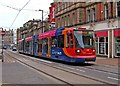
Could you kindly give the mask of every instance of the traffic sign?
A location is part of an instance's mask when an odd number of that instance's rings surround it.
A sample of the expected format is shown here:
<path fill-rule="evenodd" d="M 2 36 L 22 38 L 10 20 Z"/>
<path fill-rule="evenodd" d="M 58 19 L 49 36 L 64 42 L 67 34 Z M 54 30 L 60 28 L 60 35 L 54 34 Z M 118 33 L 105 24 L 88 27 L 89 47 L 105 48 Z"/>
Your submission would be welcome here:
<path fill-rule="evenodd" d="M 1 35 L 4 36 L 5 35 L 5 31 L 1 31 Z"/>

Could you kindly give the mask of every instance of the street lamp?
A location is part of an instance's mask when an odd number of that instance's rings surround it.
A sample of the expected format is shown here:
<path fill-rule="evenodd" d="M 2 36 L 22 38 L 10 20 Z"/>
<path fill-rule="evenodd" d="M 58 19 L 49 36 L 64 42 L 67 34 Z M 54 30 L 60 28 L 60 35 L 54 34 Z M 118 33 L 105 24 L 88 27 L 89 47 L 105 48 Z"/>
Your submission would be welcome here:
<path fill-rule="evenodd" d="M 38 10 L 42 12 L 42 34 L 44 32 L 43 23 L 43 10 L 40 9 Z"/>
<path fill-rule="evenodd" d="M 1 29 L 2 29 L 1 33 L 2 39 L 2 62 L 4 62 L 3 51 L 3 36 L 5 35 L 5 31 L 3 31 L 3 28 L 0 28 Z"/>

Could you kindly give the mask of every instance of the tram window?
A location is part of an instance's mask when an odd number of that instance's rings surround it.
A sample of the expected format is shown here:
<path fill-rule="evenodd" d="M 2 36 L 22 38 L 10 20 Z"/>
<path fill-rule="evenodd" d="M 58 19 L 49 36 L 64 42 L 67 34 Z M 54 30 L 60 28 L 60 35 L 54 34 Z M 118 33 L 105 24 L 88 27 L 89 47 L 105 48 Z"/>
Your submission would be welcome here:
<path fill-rule="evenodd" d="M 29 41 L 26 42 L 26 47 L 29 47 Z"/>
<path fill-rule="evenodd" d="M 56 47 L 57 45 L 57 41 L 55 36 L 51 38 L 51 44 L 50 42 L 51 46 L 52 47 Z"/>
<path fill-rule="evenodd" d="M 67 46 L 66 47 L 72 48 L 73 46 L 73 38 L 72 33 L 68 34 L 67 35 Z"/>
<path fill-rule="evenodd" d="M 38 41 L 38 52 L 42 52 L 42 40 L 40 38 Z"/>
<path fill-rule="evenodd" d="M 42 44 L 43 46 L 42 45 L 43 52 L 47 53 L 48 51 L 48 39 L 46 38 L 44 39 L 42 39 Z"/>
<path fill-rule="evenodd" d="M 64 48 L 64 35 L 60 35 L 59 37 L 58 35 L 58 47 L 60 48 Z"/>

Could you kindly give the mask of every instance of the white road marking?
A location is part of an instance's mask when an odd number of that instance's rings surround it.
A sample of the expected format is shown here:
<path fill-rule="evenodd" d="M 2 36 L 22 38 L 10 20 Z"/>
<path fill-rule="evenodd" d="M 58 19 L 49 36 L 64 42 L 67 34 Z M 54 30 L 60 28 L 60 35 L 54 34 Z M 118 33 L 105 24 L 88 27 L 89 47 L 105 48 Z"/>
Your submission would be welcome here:
<path fill-rule="evenodd" d="M 116 78 L 110 77 L 106 77 L 113 80 L 119 80 Z"/>
<path fill-rule="evenodd" d="M 110 73 L 104 71 L 98 70 L 89 69 L 90 70 L 99 72 L 112 75 L 118 76 L 118 74 Z M 89 70 L 87 69 L 89 68 L 80 67 L 87 70 Z"/>
<path fill-rule="evenodd" d="M 76 69 L 77 70 L 82 72 L 86 72 L 84 70 Z"/>
<path fill-rule="evenodd" d="M 29 58 L 41 61 L 48 63 L 53 63 L 51 62 L 46 60 L 38 59 L 33 57 L 29 57 Z"/>
<path fill-rule="evenodd" d="M 70 69 L 74 69 L 72 70 L 76 69 L 71 67 L 66 66 L 63 66 Z"/>
<path fill-rule="evenodd" d="M 48 63 L 52 63 L 52 62 L 40 59 L 38 59 L 38 60 Z"/>
<path fill-rule="evenodd" d="M 12 62 L 15 63 L 15 61 Z"/>
<path fill-rule="evenodd" d="M 74 71 L 75 68 L 70 67 L 62 65 L 58 65 L 64 67 L 71 69 L 73 69 Z M 76 69 L 77 71 L 86 72 L 84 70 Z"/>
<path fill-rule="evenodd" d="M 24 61 L 29 61 L 27 59 L 23 58 Z"/>

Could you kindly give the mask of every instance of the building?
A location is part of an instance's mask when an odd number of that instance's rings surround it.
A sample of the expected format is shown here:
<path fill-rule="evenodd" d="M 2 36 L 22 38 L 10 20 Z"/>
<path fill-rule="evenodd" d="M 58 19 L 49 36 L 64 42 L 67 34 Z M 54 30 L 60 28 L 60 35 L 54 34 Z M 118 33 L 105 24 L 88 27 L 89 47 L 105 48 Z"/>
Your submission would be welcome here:
<path fill-rule="evenodd" d="M 2 29 L 0 29 L 0 50 L 2 47 L 2 34 L 1 36 Z"/>
<path fill-rule="evenodd" d="M 49 7 L 49 14 L 48 17 L 49 15 L 48 21 L 49 19 L 49 28 L 51 29 L 55 29 L 56 28 L 55 19 L 55 4 L 53 3 L 51 3 L 51 7 Z"/>
<path fill-rule="evenodd" d="M 95 31 L 96 35 L 96 49 L 97 55 L 103 56 L 107 56 L 109 58 L 120 57 L 120 34 L 118 34 L 120 31 L 120 1 L 118 2 L 54 2 L 55 4 L 55 12 L 56 26 L 57 28 L 64 27 L 71 27 L 75 28 L 82 27 L 87 29 L 91 29 Z"/>
<path fill-rule="evenodd" d="M 13 35 L 14 40 L 13 38 L 14 42 L 15 46 L 17 43 L 17 29 L 14 29 L 13 34 Z"/>
<path fill-rule="evenodd" d="M 6 48 L 10 48 L 11 45 L 14 44 L 14 37 L 13 33 L 14 35 L 13 28 L 11 31 L 10 29 L 8 30 L 5 29 L 5 36 L 3 38 L 4 42 L 3 43 L 5 47 L 6 45 Z"/>
<path fill-rule="evenodd" d="M 24 26 L 17 29 L 17 43 L 18 41 L 18 40 L 26 38 L 34 35 L 38 35 L 38 34 L 42 33 L 43 30 L 45 32 L 49 30 L 49 26 L 48 19 L 44 20 L 43 23 L 43 27 L 42 25 L 42 21 L 41 20 L 37 20 L 33 19 L 34 20 L 30 20 L 22 25 Z"/>

